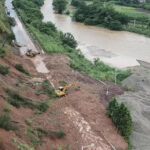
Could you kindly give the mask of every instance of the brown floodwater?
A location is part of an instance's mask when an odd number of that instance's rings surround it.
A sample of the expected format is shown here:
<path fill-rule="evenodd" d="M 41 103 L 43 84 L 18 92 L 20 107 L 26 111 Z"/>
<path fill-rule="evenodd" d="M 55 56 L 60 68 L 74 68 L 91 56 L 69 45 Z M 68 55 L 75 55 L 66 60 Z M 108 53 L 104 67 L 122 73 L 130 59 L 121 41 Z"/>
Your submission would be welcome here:
<path fill-rule="evenodd" d="M 52 21 L 56 26 L 59 30 L 72 33 L 78 42 L 78 46 L 81 50 L 84 55 L 89 59 L 92 60 L 95 58 L 99 58 L 104 61 L 104 62 L 116 67 L 120 68 L 124 68 L 126 67 L 139 65 L 139 63 L 135 60 L 142 60 L 148 62 L 150 62 L 150 38 L 145 37 L 145 36 L 132 33 L 124 31 L 113 31 L 100 27 L 92 26 L 88 26 L 81 23 L 79 23 L 72 21 L 71 17 L 66 15 L 63 15 L 55 14 L 53 10 L 52 4 L 52 0 L 45 0 L 45 4 L 41 7 L 41 11 L 44 17 L 43 22 Z"/>

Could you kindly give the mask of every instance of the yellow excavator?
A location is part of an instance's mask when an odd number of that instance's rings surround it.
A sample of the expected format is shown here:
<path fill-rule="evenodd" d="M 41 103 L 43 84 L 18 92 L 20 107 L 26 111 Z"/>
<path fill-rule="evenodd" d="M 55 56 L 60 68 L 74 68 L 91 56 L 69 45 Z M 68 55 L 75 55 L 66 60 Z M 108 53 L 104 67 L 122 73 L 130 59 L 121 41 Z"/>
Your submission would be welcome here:
<path fill-rule="evenodd" d="M 75 81 L 73 84 L 69 84 L 63 87 L 64 86 L 60 86 L 57 91 L 56 89 L 55 91 L 56 95 L 59 97 L 61 97 L 67 95 L 67 89 L 73 86 L 77 86 L 76 85 Z"/>
<path fill-rule="evenodd" d="M 28 49 L 26 53 L 26 56 L 31 57 L 31 58 L 36 56 L 36 55 L 40 54 L 40 52 L 32 51 L 32 49 Z"/>

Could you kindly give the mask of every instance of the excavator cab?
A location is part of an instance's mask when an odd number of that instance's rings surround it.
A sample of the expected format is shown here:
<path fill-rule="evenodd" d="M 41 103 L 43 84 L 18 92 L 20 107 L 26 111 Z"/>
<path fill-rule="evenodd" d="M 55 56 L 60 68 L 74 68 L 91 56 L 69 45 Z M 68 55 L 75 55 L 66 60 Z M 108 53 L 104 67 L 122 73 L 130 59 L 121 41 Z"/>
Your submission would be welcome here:
<path fill-rule="evenodd" d="M 32 49 L 28 49 L 26 53 L 26 56 L 31 57 L 31 58 L 36 56 L 37 55 L 41 53 L 39 52 L 33 51 Z"/>
<path fill-rule="evenodd" d="M 69 84 L 63 87 L 64 86 L 60 86 L 57 91 L 56 89 L 55 92 L 58 97 L 61 97 L 67 95 L 67 92 L 68 88 L 73 87 L 71 86 L 76 86 L 76 83 L 72 83 L 74 84 Z"/>

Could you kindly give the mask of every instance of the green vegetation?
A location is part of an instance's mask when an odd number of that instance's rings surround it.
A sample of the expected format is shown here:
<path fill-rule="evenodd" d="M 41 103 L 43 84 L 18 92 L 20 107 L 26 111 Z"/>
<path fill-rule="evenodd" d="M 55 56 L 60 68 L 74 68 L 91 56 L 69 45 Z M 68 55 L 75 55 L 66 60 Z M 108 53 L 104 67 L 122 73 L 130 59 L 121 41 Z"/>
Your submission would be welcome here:
<path fill-rule="evenodd" d="M 5 113 L 7 114 L 0 114 L 0 128 L 2 128 L 9 131 L 10 130 L 15 130 L 16 129 L 14 125 L 12 124 L 9 113 Z"/>
<path fill-rule="evenodd" d="M 53 0 L 53 6 L 55 11 L 61 14 L 65 11 L 67 5 L 67 1 L 65 0 Z"/>
<path fill-rule="evenodd" d="M 9 67 L 7 66 L 3 66 L 5 65 L 0 64 L 0 74 L 5 75 L 7 75 L 9 72 Z"/>
<path fill-rule="evenodd" d="M 55 132 L 57 131 L 47 131 L 43 129 L 40 127 L 32 127 L 30 124 L 28 127 L 28 135 L 30 139 L 30 140 L 34 147 L 36 147 L 42 144 L 43 141 L 42 140 L 43 137 L 49 137 L 54 140 L 56 139 L 60 139 L 64 137 L 65 136 L 67 135 L 63 132 L 61 131 Z"/>
<path fill-rule="evenodd" d="M 99 2 L 96 2 L 89 5 L 84 4 L 86 3 L 80 3 L 82 4 L 78 6 L 76 12 L 75 12 L 73 17 L 76 21 L 80 22 L 84 22 L 85 24 L 92 25 L 98 25 L 106 27 L 110 29 L 117 30 L 121 30 L 123 27 L 123 25 L 127 25 L 129 21 L 129 17 L 124 14 L 120 13 L 116 11 L 115 10 L 112 6 L 107 4 L 103 5 L 103 4 Z"/>
<path fill-rule="evenodd" d="M 16 64 L 15 67 L 17 70 L 27 75 L 29 75 L 29 72 L 25 69 L 24 68 L 22 64 Z"/>
<path fill-rule="evenodd" d="M 150 17 L 150 13 L 141 12 L 136 9 L 137 8 L 125 6 L 114 5 L 115 10 L 121 13 L 128 15 L 129 17 L 133 17 L 135 19 L 142 18 L 145 17 L 143 18 L 147 17 Z"/>
<path fill-rule="evenodd" d="M 25 98 L 21 96 L 16 92 L 8 88 L 5 88 L 5 92 L 10 96 L 6 98 L 8 99 L 6 99 L 8 103 L 9 103 L 17 108 L 20 108 L 21 106 L 26 107 L 32 108 L 30 109 L 36 108 L 36 105 L 29 99 Z"/>
<path fill-rule="evenodd" d="M 55 96 L 55 91 L 51 84 L 50 84 L 49 80 L 44 80 L 42 83 L 41 89 L 37 91 L 36 95 L 37 94 L 38 95 L 43 94 L 47 94 L 51 96 L 51 98 L 55 98 L 56 94 Z"/>
<path fill-rule="evenodd" d="M 13 139 L 13 141 L 15 144 L 18 150 L 33 150 L 35 149 L 26 144 L 23 144 L 15 139 Z"/>
<path fill-rule="evenodd" d="M 129 31 L 141 34 L 143 34 L 150 37 L 150 22 L 149 17 L 150 19 L 150 13 L 142 12 L 138 11 L 136 8 L 124 6 L 114 6 L 116 11 L 121 12 L 119 13 L 126 14 L 130 19 L 130 20 L 127 26 L 123 26 L 125 27 L 122 29 Z"/>
<path fill-rule="evenodd" d="M 43 102 L 42 102 L 37 105 L 37 109 L 42 112 L 46 112 L 49 107 L 49 102 L 47 101 Z"/>
<path fill-rule="evenodd" d="M 132 132 L 132 120 L 130 112 L 126 106 L 125 107 L 124 103 L 119 104 L 115 98 L 114 98 L 109 102 L 109 106 L 107 108 L 107 114 L 112 120 L 114 124 L 115 124 L 119 131 L 122 136 L 124 136 L 126 140 L 129 144 L 129 149 L 133 148 L 132 147 L 131 143 L 130 142 L 130 136 Z"/>
<path fill-rule="evenodd" d="M 47 110 L 49 106 L 49 102 L 48 100 L 43 102 L 41 102 L 37 104 L 35 104 L 32 100 L 25 98 L 21 96 L 15 91 L 12 90 L 8 88 L 5 88 L 6 93 L 10 96 L 6 98 L 7 102 L 17 108 L 20 108 L 21 106 L 26 107 L 28 107 L 32 109 L 36 109 L 40 111 L 40 113 L 45 112 L 47 111 L 45 110 Z M 54 98 L 53 95 L 52 98 Z"/>
<path fill-rule="evenodd" d="M 4 49 L 0 48 L 0 57 L 4 58 L 6 53 Z"/>
<path fill-rule="evenodd" d="M 30 31 L 32 32 L 39 42 L 45 51 L 49 53 L 64 53 L 72 59 L 70 59 L 70 63 L 69 65 L 73 68 L 79 71 L 87 74 L 95 78 L 102 79 L 100 80 L 105 80 L 114 81 L 114 75 L 115 69 L 110 67 L 109 66 L 104 64 L 103 62 L 99 61 L 98 60 L 96 64 L 94 64 L 83 56 L 80 50 L 75 49 L 76 45 L 76 42 L 71 34 L 62 34 L 64 33 L 58 31 L 53 23 L 43 23 L 41 17 L 37 17 L 40 16 L 40 9 L 38 5 L 32 0 L 33 1 L 25 0 L 14 0 L 13 3 L 21 17 Z M 118 77 L 118 82 L 122 81 L 122 80 L 130 75 L 130 71 L 123 71 L 119 70 L 117 71 Z M 36 8 L 39 13 L 35 16 L 33 17 L 31 16 L 26 15 L 32 12 L 29 11 L 34 8 Z M 26 5 L 25 6 L 26 3 L 30 3 Z M 31 19 L 30 20 L 30 21 L 27 20 Z M 36 93 L 39 94 L 39 92 Z M 26 6 L 25 8 L 23 7 Z"/>
<path fill-rule="evenodd" d="M 3 109 L 4 112 L 9 113 L 11 110 L 11 105 L 8 103 L 7 102 Z"/>

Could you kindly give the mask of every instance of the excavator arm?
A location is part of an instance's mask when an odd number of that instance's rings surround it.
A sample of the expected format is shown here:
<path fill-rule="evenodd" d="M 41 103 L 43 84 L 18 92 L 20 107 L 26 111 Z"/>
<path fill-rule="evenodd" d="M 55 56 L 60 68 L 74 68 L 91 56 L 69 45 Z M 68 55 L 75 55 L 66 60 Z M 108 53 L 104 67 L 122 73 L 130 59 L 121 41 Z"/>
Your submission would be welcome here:
<path fill-rule="evenodd" d="M 76 85 L 75 81 L 73 84 L 69 84 L 64 87 L 63 92 L 64 92 L 69 88 L 73 86 L 77 86 Z"/>

